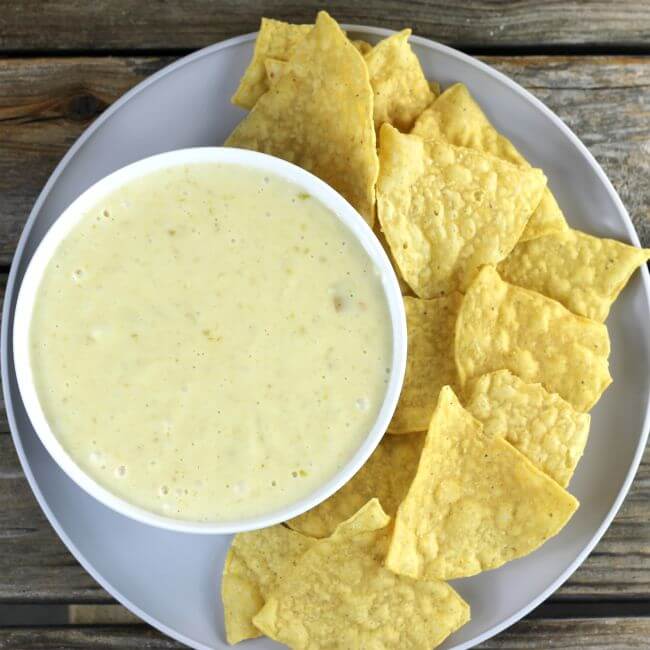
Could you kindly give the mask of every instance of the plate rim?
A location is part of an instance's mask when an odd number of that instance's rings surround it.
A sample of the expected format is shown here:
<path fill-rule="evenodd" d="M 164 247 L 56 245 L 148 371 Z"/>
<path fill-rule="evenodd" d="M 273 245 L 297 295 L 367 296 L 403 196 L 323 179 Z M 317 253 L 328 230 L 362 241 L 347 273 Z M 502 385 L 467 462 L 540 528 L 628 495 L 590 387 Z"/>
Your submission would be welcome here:
<path fill-rule="evenodd" d="M 173 639 L 198 650 L 212 650 L 211 647 L 177 632 L 164 623 L 150 616 L 124 596 L 96 571 L 68 536 L 47 503 L 34 477 L 17 430 L 12 397 L 9 388 L 11 370 L 9 366 L 9 324 L 19 262 L 23 259 L 24 249 L 41 207 L 70 160 L 98 128 L 134 96 L 185 65 L 224 49 L 245 43 L 257 37 L 256 31 L 221 41 L 195 51 L 169 64 L 140 82 L 111 104 L 75 141 L 55 167 L 37 198 L 26 221 L 14 253 L 5 291 L 0 336 L 0 350 L 1 372 L 6 413 L 13 442 L 25 476 L 40 507 L 50 524 L 66 547 L 89 575 L 116 600 L 147 623 Z M 495 636 L 521 619 L 552 595 L 581 565 L 607 531 L 628 493 L 642 459 L 650 431 L 650 400 L 648 400 L 636 450 L 617 495 L 597 530 L 575 559 L 535 598 L 508 617 L 497 622 L 482 634 L 466 642 L 453 646 L 453 650 L 467 650 Z M 495 78 L 540 111 L 566 136 L 592 169 L 612 199 L 632 243 L 637 247 L 641 246 L 635 227 L 617 191 L 596 159 L 573 131 L 544 103 L 512 79 L 477 58 L 426 37 L 411 35 L 410 41 L 434 52 L 440 52 L 464 62 Z M 342 28 L 354 33 L 385 37 L 394 34 L 396 30 L 363 25 L 341 24 Z M 650 306 L 650 274 L 646 265 L 642 266 L 640 275 L 647 302 Z"/>

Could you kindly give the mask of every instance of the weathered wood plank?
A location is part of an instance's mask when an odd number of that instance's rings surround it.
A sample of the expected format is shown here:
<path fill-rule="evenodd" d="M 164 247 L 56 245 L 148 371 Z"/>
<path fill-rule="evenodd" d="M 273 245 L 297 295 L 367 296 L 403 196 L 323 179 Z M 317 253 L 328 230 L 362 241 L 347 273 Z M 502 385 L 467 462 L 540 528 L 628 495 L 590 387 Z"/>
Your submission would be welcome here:
<path fill-rule="evenodd" d="M 168 62 L 168 58 L 139 57 L 119 58 L 75 58 L 54 59 L 0 59 L 0 265 L 9 263 L 25 220 L 37 195 L 57 162 L 95 116 L 130 87 Z M 650 59 L 643 57 L 485 57 L 486 61 L 529 88 L 563 118 L 591 149 L 610 177 L 628 208 L 645 245 L 650 245 L 650 185 L 646 181 L 650 173 Z"/>
<path fill-rule="evenodd" d="M 39 0 L 24 0 L 17 2 L 6 0 L 1 3 L 0 50 L 24 51 L 43 50 L 105 50 L 113 48 L 144 50 L 176 48 L 197 48 L 222 39 L 255 30 L 262 15 L 298 22 L 312 22 L 317 11 L 324 6 L 341 22 L 378 25 L 393 28 L 412 27 L 416 33 L 461 47 L 567 45 L 646 47 L 650 36 L 650 9 L 644 0 L 623 0 L 616 2 L 601 0 L 563 0 L 505 2 L 478 0 L 456 3 L 434 0 L 406 3 L 395 0 L 334 0 L 325 4 L 320 0 L 305 0 L 299 3 L 280 0 L 250 0 L 244 3 L 221 0 L 179 0 L 175 2 L 135 3 L 129 0 L 96 0 L 92 3 L 76 0 L 43 3 Z"/>
<path fill-rule="evenodd" d="M 22 473 L 9 435 L 0 435 L 0 602 L 37 602 L 108 603 L 113 601 L 73 559 L 58 539 L 41 512 Z M 646 453 L 635 482 L 619 514 L 597 548 L 568 582 L 552 599 L 559 601 L 593 599 L 650 599 L 650 447 Z"/>
<path fill-rule="evenodd" d="M 64 58 L 52 60 L 0 60 L 0 265 L 8 262 L 29 209 L 52 167 L 90 120 L 119 95 L 142 78 L 166 63 L 168 59 L 134 57 L 130 58 Z M 485 59 L 526 86 L 558 112 L 586 142 L 605 167 L 634 218 L 645 245 L 650 245 L 650 188 L 647 183 L 650 161 L 650 59 L 635 57 L 523 57 Z M 7 435 L 0 438 L 0 598 L 9 602 L 110 602 L 110 598 L 93 582 L 68 554 L 41 514 L 24 479 Z M 646 454 L 640 473 L 622 510 L 600 545 L 567 585 L 556 594 L 556 599 L 647 598 L 650 593 L 650 452 Z M 3 410 L 0 432 L 8 431 Z"/>
<path fill-rule="evenodd" d="M 27 647 L 31 650 L 89 650 L 108 650 L 128 648 L 130 650 L 166 650 L 186 647 L 164 636 L 152 628 L 142 625 L 113 626 L 82 626 L 15 628 L 0 628 L 0 650 L 23 650 Z"/>
<path fill-rule="evenodd" d="M 540 648 L 555 649 L 578 648 L 582 650 L 627 650 L 647 647 L 650 636 L 650 618 L 638 617 L 625 618 L 579 619 L 555 619 L 523 620 L 489 641 L 476 647 L 481 650 L 536 650 Z M 91 647 L 97 650 L 105 650 L 117 648 L 142 649 L 173 649 L 185 647 L 165 637 L 148 626 L 140 625 L 113 625 L 109 626 L 6 628 L 0 630 L 0 650 L 19 650 L 28 647 L 32 650 L 85 649 Z"/>
<path fill-rule="evenodd" d="M 66 151 L 97 115 L 134 85 L 168 63 L 170 58 L 85 58 L 13 60 L 0 60 L 0 265 L 9 263 L 26 219 L 36 198 L 53 169 Z"/>
<path fill-rule="evenodd" d="M 578 648 L 582 650 L 622 650 L 647 648 L 650 635 L 650 618 L 640 617 L 625 618 L 577 619 L 570 618 L 566 619 L 535 620 L 527 619 L 521 621 L 494 638 L 478 646 L 479 650 L 525 650 Z"/>
<path fill-rule="evenodd" d="M 109 602 L 110 598 L 80 566 L 57 537 L 38 506 L 20 467 L 10 435 L 0 435 L 0 602 L 89 602 L 95 600 Z"/>

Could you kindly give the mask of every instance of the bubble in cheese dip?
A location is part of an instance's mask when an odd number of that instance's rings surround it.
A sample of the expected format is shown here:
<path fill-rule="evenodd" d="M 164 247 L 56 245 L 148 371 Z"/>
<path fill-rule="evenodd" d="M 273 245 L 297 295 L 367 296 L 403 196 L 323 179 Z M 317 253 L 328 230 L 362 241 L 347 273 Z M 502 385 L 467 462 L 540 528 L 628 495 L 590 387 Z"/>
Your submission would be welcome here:
<path fill-rule="evenodd" d="M 211 163 L 179 166 L 158 171 L 124 185 L 90 210 L 57 249 L 47 268 L 37 295 L 30 333 L 31 359 L 40 402 L 53 432 L 70 455 L 96 481 L 125 500 L 161 515 L 195 521 L 217 521 L 265 514 L 303 498 L 335 474 L 354 453 L 373 425 L 386 392 L 391 354 L 391 322 L 379 275 L 362 247 L 327 208 L 282 178 L 238 166 Z"/>

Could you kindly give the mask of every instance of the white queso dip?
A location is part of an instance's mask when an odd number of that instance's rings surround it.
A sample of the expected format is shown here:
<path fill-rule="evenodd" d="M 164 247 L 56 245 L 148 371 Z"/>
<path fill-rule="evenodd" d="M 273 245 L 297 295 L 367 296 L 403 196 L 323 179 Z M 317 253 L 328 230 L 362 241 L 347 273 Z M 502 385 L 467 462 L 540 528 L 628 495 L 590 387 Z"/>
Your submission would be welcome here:
<path fill-rule="evenodd" d="M 79 466 L 102 486 L 133 504 L 164 516 L 195 521 L 220 521 L 269 513 L 304 497 L 328 480 L 347 462 L 371 429 L 383 401 L 389 377 L 392 341 L 391 321 L 380 278 L 365 250 L 326 207 L 282 178 L 239 166 L 211 163 L 179 166 L 158 171 L 124 185 L 87 212 L 51 258 L 37 294 L 30 333 L 31 361 L 41 407 L 56 437 Z"/>

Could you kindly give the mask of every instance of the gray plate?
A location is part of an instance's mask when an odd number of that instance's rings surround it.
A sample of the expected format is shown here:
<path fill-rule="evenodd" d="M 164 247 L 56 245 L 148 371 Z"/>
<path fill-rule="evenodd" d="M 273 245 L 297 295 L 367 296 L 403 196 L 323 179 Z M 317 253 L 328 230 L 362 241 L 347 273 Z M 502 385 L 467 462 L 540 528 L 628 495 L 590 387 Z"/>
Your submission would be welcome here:
<path fill-rule="evenodd" d="M 43 510 L 62 540 L 83 566 L 114 597 L 156 628 L 194 648 L 225 648 L 219 590 L 220 574 L 229 538 L 167 532 L 130 521 L 94 501 L 61 472 L 40 443 L 27 418 L 18 393 L 11 355 L 11 333 L 16 291 L 30 257 L 51 223 L 78 194 L 109 172 L 145 156 L 177 148 L 221 143 L 243 114 L 228 101 L 252 53 L 253 34 L 208 47 L 169 66 L 132 90 L 105 112 L 76 143 L 60 163 L 38 198 L 20 241 L 6 291 L 2 329 L 2 378 L 7 411 L 14 441 L 27 478 Z M 445 648 L 467 648 L 490 637 L 519 619 L 553 592 L 578 567 L 607 528 L 629 488 L 648 436 L 648 401 L 650 389 L 649 280 L 646 268 L 636 274 L 614 307 L 608 321 L 612 342 L 611 370 L 615 381 L 593 412 L 593 423 L 588 448 L 569 489 L 583 502 L 581 508 L 561 534 L 532 555 L 494 571 L 453 583 L 472 606 L 472 621 L 447 641 Z M 468 85 L 499 130 L 505 131 L 533 164 L 544 168 L 557 199 L 572 225 L 594 234 L 613 237 L 639 245 L 638 238 L 623 205 L 597 163 L 565 125 L 536 99 L 504 76 L 470 57 L 425 39 L 413 38 L 413 45 L 428 75 L 445 86 L 459 79 Z M 349 30 L 371 41 L 391 33 L 374 28 L 354 27 Z M 265 639 L 249 643 L 250 648 L 278 647 Z"/>

